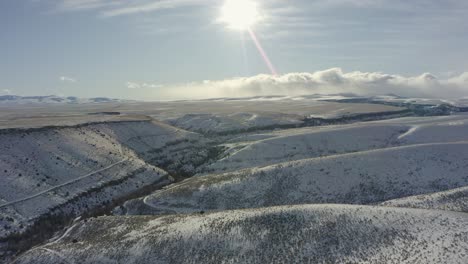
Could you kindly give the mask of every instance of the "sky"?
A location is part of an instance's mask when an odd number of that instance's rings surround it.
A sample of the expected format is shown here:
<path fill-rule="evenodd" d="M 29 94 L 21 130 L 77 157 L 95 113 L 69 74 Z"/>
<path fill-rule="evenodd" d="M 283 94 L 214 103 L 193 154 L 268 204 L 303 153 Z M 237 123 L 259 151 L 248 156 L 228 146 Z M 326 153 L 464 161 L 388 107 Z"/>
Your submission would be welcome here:
<path fill-rule="evenodd" d="M 222 21 L 224 0 L 1 0 L 0 8 L 0 94 L 33 95 L 55 95 L 89 97 L 104 97 L 146 100 L 161 100 L 256 95 L 352 92 L 366 94 L 394 93 L 405 96 L 468 97 L 468 1 L 455 0 L 247 0 L 255 3 L 258 15 L 251 29 L 278 74 L 273 75 L 247 29 L 232 29 Z"/>

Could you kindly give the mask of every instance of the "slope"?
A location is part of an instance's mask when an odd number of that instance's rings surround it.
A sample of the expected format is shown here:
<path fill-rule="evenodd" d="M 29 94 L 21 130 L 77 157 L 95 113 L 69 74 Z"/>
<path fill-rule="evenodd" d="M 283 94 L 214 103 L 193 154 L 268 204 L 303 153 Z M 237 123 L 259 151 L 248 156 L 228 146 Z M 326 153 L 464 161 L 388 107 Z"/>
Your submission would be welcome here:
<path fill-rule="evenodd" d="M 126 202 L 116 213 L 137 214 L 182 213 L 212 210 L 220 210 L 246 208 L 254 208 L 277 205 L 313 203 L 332 203 L 365 204 L 375 203 L 402 197 L 445 190 L 468 185 L 468 142 L 458 142 L 456 143 L 440 143 L 405 146 L 318 158 L 282 163 L 260 168 L 247 169 L 223 174 L 213 174 L 191 178 L 156 192 L 144 198 Z"/>
<path fill-rule="evenodd" d="M 465 238 L 468 234 L 468 218 L 466 214 L 425 210 L 359 206 L 333 205 L 300 205 L 223 212 L 201 215 L 175 215 L 159 217 L 103 217 L 76 224 L 59 240 L 33 249 L 18 258 L 14 263 L 126 263 L 130 264 L 147 263 L 443 263 L 465 263 L 468 252 L 468 242 Z"/>
<path fill-rule="evenodd" d="M 49 223 L 47 228 L 55 228 L 75 217 L 102 208 L 111 208 L 119 201 L 150 187 L 154 190 L 172 182 L 173 178 L 159 166 L 164 162 L 176 164 L 172 159 L 182 160 L 189 166 L 191 161 L 205 160 L 209 152 L 204 150 L 206 142 L 198 135 L 153 121 L 144 120 L 129 122 L 106 122 L 64 127 L 47 127 L 32 129 L 16 129 L 0 130 L 0 227 L 0 242 L 10 237 L 20 237 L 40 222 Z M 174 152 L 180 154 L 168 156 L 169 161 L 158 158 Z M 171 171 L 171 167 L 165 168 Z"/>
<path fill-rule="evenodd" d="M 405 145 L 428 143 L 453 142 L 468 140 L 468 116 L 464 115 L 441 117 L 419 117 L 403 118 L 374 122 L 365 122 L 348 125 L 317 127 L 284 130 L 267 133 L 242 136 L 233 139 L 225 144 L 227 148 L 224 154 L 224 158 L 204 168 L 199 174 L 227 172 L 244 168 L 270 165 L 281 162 L 340 154 Z"/>
<path fill-rule="evenodd" d="M 463 212 L 468 213 L 468 187 L 462 187 L 445 191 L 427 194 L 413 196 L 396 199 L 383 202 L 382 205 L 389 206 L 403 207 L 414 208 L 435 209 L 452 211 Z"/>

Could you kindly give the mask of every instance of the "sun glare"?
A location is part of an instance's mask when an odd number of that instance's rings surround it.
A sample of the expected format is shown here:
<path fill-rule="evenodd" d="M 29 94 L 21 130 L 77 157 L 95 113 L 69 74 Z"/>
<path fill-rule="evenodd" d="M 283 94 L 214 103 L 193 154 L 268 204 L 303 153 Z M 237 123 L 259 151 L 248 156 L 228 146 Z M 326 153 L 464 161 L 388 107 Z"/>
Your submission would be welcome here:
<path fill-rule="evenodd" d="M 259 18 L 259 14 L 257 9 L 257 5 L 254 1 L 248 0 L 227 0 L 222 8 L 220 21 L 227 25 L 228 28 L 238 30 L 246 30 L 252 26 L 257 22 Z"/>

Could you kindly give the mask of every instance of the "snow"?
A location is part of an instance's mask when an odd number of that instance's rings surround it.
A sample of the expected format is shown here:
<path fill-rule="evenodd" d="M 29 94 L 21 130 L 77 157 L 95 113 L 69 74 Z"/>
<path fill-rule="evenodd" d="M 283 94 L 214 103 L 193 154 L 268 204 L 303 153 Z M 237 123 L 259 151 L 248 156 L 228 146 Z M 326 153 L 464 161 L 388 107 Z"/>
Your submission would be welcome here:
<path fill-rule="evenodd" d="M 158 183 L 167 184 L 172 181 L 166 172 L 150 164 L 152 156 L 150 152 L 156 149 L 165 148 L 170 152 L 172 147 L 166 147 L 166 144 L 197 137 L 193 133 L 185 132 L 157 122 L 140 121 L 134 122 L 102 123 L 69 127 L 43 128 L 35 130 L 16 130 L 0 133 L 0 226 L 0 238 L 18 232 L 23 232 L 40 217 L 60 208 L 58 213 L 75 212 L 84 212 L 92 208 L 137 191 L 142 187 Z M 184 145 L 176 144 L 180 148 Z"/>
<path fill-rule="evenodd" d="M 87 222 L 69 232 L 60 243 L 52 243 L 41 246 L 39 250 L 31 250 L 18 258 L 15 263 L 49 263 L 63 259 L 75 263 L 126 263 L 130 264 L 149 263 L 401 263 L 465 263 L 468 252 L 467 240 L 468 218 L 466 214 L 439 211 L 397 208 L 339 205 L 298 205 L 234 211 L 227 211 L 209 214 L 177 215 L 158 217 L 145 216 L 137 217 L 101 217 Z M 120 232 L 113 232 L 117 226 Z"/>
<path fill-rule="evenodd" d="M 400 140 L 416 132 L 419 128 L 419 126 L 413 126 L 409 129 L 408 130 L 408 131 L 400 135 L 398 138 Z"/>
<path fill-rule="evenodd" d="M 291 125 L 304 123 L 298 117 L 293 115 L 271 114 L 264 114 L 260 117 L 259 114 L 241 113 L 235 113 L 233 114 L 222 115 L 204 114 L 191 114 L 183 116 L 183 117 L 167 121 L 169 124 L 189 130 L 207 133 L 208 132 L 219 132 L 236 131 L 256 127 L 266 127 L 276 125 Z"/>
<path fill-rule="evenodd" d="M 363 151 L 382 148 L 416 144 L 464 141 L 468 141 L 468 115 L 455 115 L 442 117 L 420 117 L 400 118 L 381 121 L 356 123 L 349 125 L 318 127 L 312 127 L 296 129 L 291 129 L 259 134 L 251 134 L 235 138 L 224 145 L 227 149 L 224 154 L 224 158 L 204 168 L 199 174 L 204 175 L 211 173 L 227 172 L 245 168 L 264 166 L 287 161 Z"/>
<path fill-rule="evenodd" d="M 382 203 L 382 205 L 389 206 L 405 207 L 414 208 L 435 209 L 452 211 L 463 212 L 468 213 L 468 187 L 464 186 L 466 187 L 457 188 L 446 191 L 407 197 L 386 201 Z M 468 174 L 466 177 L 468 178 Z"/>
<path fill-rule="evenodd" d="M 370 126 L 362 125 L 356 126 L 349 126 L 313 128 L 308 128 L 275 132 L 258 136 L 259 140 L 253 140 L 255 136 L 250 136 L 247 142 L 239 142 L 232 144 L 227 144 L 228 149 L 225 153 L 226 157 L 206 167 L 204 173 L 223 172 L 244 168 L 269 165 L 281 162 L 339 154 L 388 147 L 397 143 L 398 136 L 404 131 L 408 130 L 408 127 L 404 125 L 401 126 L 375 125 Z"/>
<path fill-rule="evenodd" d="M 213 174 L 191 178 L 165 189 L 159 190 L 143 199 L 126 203 L 127 214 L 140 214 L 138 208 L 145 208 L 145 213 L 159 214 L 168 212 L 187 213 L 200 211 L 254 208 L 277 205 L 312 203 L 328 203 L 369 204 L 407 196 L 435 192 L 467 185 L 466 171 L 468 167 L 468 142 L 458 142 L 454 143 L 435 143 L 396 147 L 287 162 L 272 165 L 265 167 L 246 169 L 223 174 Z"/>
<path fill-rule="evenodd" d="M 393 106 L 363 103 L 367 100 L 402 101 L 414 100 L 391 95 L 373 98 L 362 98 L 352 95 L 315 95 L 298 97 L 266 97 L 169 102 L 113 102 L 85 104 L 24 104 L 17 107 L 0 105 L 0 239 L 26 232 L 42 218 L 53 222 L 86 214 L 94 209 L 115 207 L 112 216 L 74 221 L 71 228 L 47 243 L 33 248 L 18 259 L 18 263 L 116 263 L 248 263 L 252 262 L 325 263 L 463 263 L 467 256 L 467 215 L 452 211 L 467 212 L 468 160 L 468 114 L 434 117 L 409 117 L 349 124 L 284 129 L 303 125 L 309 115 L 330 118 L 366 113 L 402 110 Z M 136 194 L 144 196 L 121 203 Z M 352 99 L 354 103 L 329 102 Z M 421 99 L 422 104 L 440 102 Z M 154 192 L 146 196 L 149 185 Z M 168 186 L 175 179 L 180 181 Z"/>

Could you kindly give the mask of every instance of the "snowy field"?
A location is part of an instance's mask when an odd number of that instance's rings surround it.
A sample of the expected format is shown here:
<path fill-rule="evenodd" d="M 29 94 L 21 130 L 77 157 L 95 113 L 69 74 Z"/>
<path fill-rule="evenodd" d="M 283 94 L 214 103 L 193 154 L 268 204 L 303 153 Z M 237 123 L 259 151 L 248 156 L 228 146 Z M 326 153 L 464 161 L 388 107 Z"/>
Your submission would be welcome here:
<path fill-rule="evenodd" d="M 409 263 L 465 263 L 468 256 L 468 218 L 465 214 L 440 211 L 378 207 L 337 205 L 301 205 L 297 206 L 271 207 L 251 210 L 227 211 L 211 214 L 175 215 L 160 217 L 143 216 L 139 217 L 103 217 L 74 225 L 65 235 L 47 244 L 37 247 L 18 258 L 16 263 L 123 263 L 133 264 L 154 263 Z"/>
<path fill-rule="evenodd" d="M 289 125 L 300 124 L 305 117 L 315 116 L 328 117 L 335 117 L 365 113 L 372 113 L 398 111 L 402 108 L 392 106 L 373 104 L 354 104 L 321 101 L 317 98 L 311 99 L 304 98 L 299 100 L 295 98 L 254 98 L 242 100 L 231 100 L 227 99 L 196 101 L 156 102 L 124 102 L 116 101 L 91 103 L 87 102 L 70 104 L 60 103 L 48 104 L 21 100 L 22 104 L 7 103 L 0 101 L 0 128 L 38 127 L 43 126 L 70 125 L 89 122 L 120 120 L 151 117 L 185 129 L 200 132 L 222 132 L 259 127 L 267 127 L 275 125 Z M 102 113 L 110 113 L 119 115 L 106 115 Z"/>
<path fill-rule="evenodd" d="M 151 161 L 152 156 L 150 151 L 161 149 L 170 152 L 173 148 L 165 145 L 177 146 L 179 150 L 195 144 L 184 140 L 196 140 L 198 136 L 160 123 L 147 121 L 136 121 L 134 122 L 120 122 L 102 123 L 75 127 L 47 128 L 37 130 L 15 131 L 0 134 L 0 187 L 0 239 L 14 233 L 23 232 L 40 217 L 56 211 L 60 214 L 71 212 L 77 215 L 93 208 L 110 203 L 114 200 L 137 191 L 146 186 L 158 183 L 162 186 L 171 182 L 173 178 Z"/>
<path fill-rule="evenodd" d="M 259 134 L 252 134 L 235 138 L 226 143 L 227 150 L 224 158 L 208 166 L 202 174 L 231 171 L 238 169 L 269 165 L 281 162 L 363 151 L 367 150 L 415 144 L 468 141 L 468 115 L 456 115 L 456 116 L 404 118 L 400 118 L 375 122 L 366 122 L 348 125 L 317 127 L 284 130 Z"/>
<path fill-rule="evenodd" d="M 73 98 L 14 98 L 0 104 L 0 260 L 10 260 L 18 252 L 16 263 L 236 263 L 242 262 L 339 263 L 462 263 L 467 259 L 468 190 L 468 115 L 459 108 L 440 107 L 441 104 L 463 105 L 437 100 L 402 98 L 391 96 L 364 98 L 343 95 L 317 96 L 300 97 L 262 97 L 235 99 L 225 98 L 200 101 L 157 102 L 134 102 L 99 98 L 80 100 Z"/>
<path fill-rule="evenodd" d="M 397 198 L 446 190 L 468 185 L 468 142 L 436 143 L 398 147 L 295 161 L 276 164 L 265 167 L 248 169 L 222 174 L 214 174 L 191 178 L 136 201 L 126 202 L 126 214 L 141 214 L 134 208 L 147 207 L 144 213 L 154 211 L 154 214 L 165 213 L 188 213 L 201 211 L 252 208 L 280 205 L 314 203 L 371 204 Z M 145 205 L 134 205 L 138 202 Z"/>

